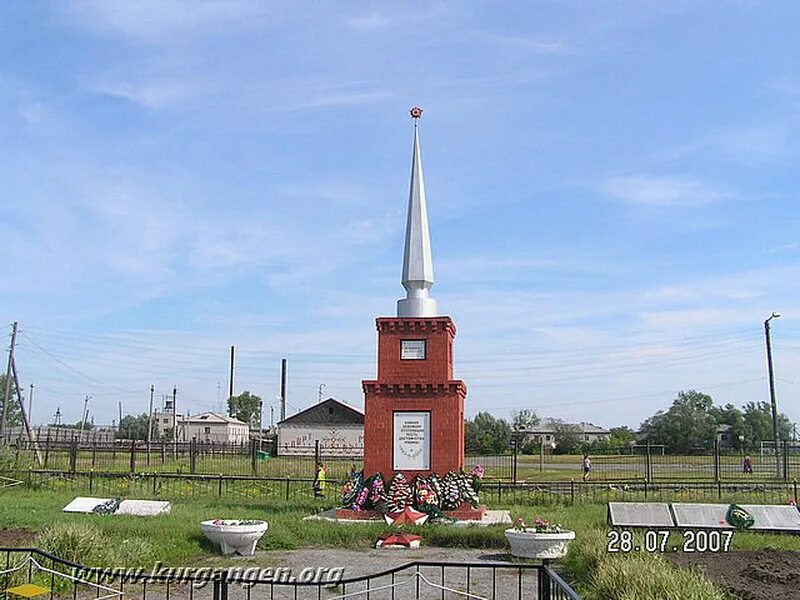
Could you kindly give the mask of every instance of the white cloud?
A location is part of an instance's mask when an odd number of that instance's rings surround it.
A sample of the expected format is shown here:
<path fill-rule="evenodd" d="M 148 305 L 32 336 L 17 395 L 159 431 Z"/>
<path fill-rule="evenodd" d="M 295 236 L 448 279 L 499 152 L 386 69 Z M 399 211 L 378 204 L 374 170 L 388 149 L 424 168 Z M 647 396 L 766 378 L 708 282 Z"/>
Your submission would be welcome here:
<path fill-rule="evenodd" d="M 116 82 L 105 81 L 87 85 L 89 91 L 128 101 L 149 109 L 161 109 L 183 105 L 190 100 L 211 91 L 210 86 L 198 83 L 181 82 L 172 79 L 168 80 L 155 80 L 144 83 Z"/>
<path fill-rule="evenodd" d="M 686 207 L 703 205 L 732 197 L 732 193 L 695 181 L 673 177 L 629 176 L 611 178 L 603 186 L 603 191 L 614 198 L 634 204 L 659 207 Z"/>
<path fill-rule="evenodd" d="M 151 43 L 174 43 L 195 35 L 209 35 L 235 28 L 251 28 L 274 23 L 283 12 L 278 6 L 255 0 L 194 0 L 187 2 L 180 0 L 141 0 L 136 2 L 97 0 L 73 0 L 63 10 L 64 17 L 75 27 L 109 35 L 122 35 L 139 41 Z"/>

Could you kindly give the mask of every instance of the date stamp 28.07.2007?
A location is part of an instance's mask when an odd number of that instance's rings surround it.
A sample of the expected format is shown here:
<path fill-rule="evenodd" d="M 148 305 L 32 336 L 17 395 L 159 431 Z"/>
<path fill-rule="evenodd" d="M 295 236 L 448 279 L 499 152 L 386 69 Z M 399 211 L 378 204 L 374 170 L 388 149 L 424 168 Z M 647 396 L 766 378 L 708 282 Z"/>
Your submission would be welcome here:
<path fill-rule="evenodd" d="M 696 553 L 712 552 L 710 553 L 728 552 L 735 532 L 733 530 L 697 529 L 678 531 L 663 529 L 644 528 L 640 530 L 622 529 L 612 529 L 607 532 L 607 553 L 667 553 L 671 552 Z"/>

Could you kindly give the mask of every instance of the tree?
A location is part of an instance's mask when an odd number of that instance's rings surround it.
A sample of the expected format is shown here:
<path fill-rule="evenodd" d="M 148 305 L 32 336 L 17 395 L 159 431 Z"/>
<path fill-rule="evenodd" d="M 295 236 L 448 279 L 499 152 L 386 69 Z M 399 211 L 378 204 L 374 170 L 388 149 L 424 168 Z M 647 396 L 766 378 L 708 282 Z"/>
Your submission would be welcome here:
<path fill-rule="evenodd" d="M 138 440 L 146 440 L 149 423 L 149 418 L 147 414 L 141 414 L 137 416 L 129 415 L 124 416 L 120 422 L 117 432 L 116 437 L 121 439 Z M 152 439 L 157 439 L 159 435 L 158 427 L 153 422 L 153 430 Z"/>
<path fill-rule="evenodd" d="M 524 410 L 512 412 L 512 423 L 511 425 L 514 432 L 522 432 L 533 429 L 535 427 L 540 424 L 541 420 L 534 411 L 527 409 L 522 409 Z"/>
<path fill-rule="evenodd" d="M 229 397 L 228 402 L 229 415 L 251 425 L 256 425 L 258 420 L 260 410 L 262 403 L 262 399 L 258 396 L 250 393 L 246 389 L 241 395 Z"/>
<path fill-rule="evenodd" d="M 760 442 L 773 440 L 771 403 L 763 402 L 750 402 L 744 405 L 743 418 L 743 432 L 746 448 L 755 449 L 760 446 Z M 787 416 L 782 413 L 778 413 L 778 423 L 779 437 L 782 441 L 791 439 L 792 425 Z"/>
<path fill-rule="evenodd" d="M 712 398 L 705 394 L 692 390 L 680 392 L 670 408 L 665 412 L 660 411 L 645 421 L 641 426 L 641 430 L 646 440 L 652 444 L 663 444 L 669 452 L 680 453 L 687 453 L 693 448 L 699 446 L 708 447 L 716 440 L 717 421 Z"/>
<path fill-rule="evenodd" d="M 5 427 L 11 427 L 22 425 L 22 414 L 17 399 L 15 386 L 12 379 L 9 389 L 9 397 L 10 401 L 6 409 L 6 420 Z M 6 378 L 5 374 L 0 375 L 0 415 L 2 415 L 2 407 L 5 402 Z"/>
<path fill-rule="evenodd" d="M 590 445 L 591 452 L 599 454 L 618 454 L 627 450 L 636 439 L 636 435 L 634 431 L 626 426 L 613 427 L 609 431 L 609 436 L 604 439 L 598 439 Z"/>
<path fill-rule="evenodd" d="M 470 454 L 499 454 L 506 453 L 509 449 L 511 437 L 511 426 L 503 419 L 493 417 L 489 412 L 479 412 L 473 419 L 465 421 L 465 442 L 466 452 Z"/>
<path fill-rule="evenodd" d="M 567 423 L 561 420 L 552 420 L 553 435 L 556 445 L 554 452 L 560 454 L 572 454 L 582 450 L 583 445 L 582 430 L 580 426 L 573 424 Z"/>

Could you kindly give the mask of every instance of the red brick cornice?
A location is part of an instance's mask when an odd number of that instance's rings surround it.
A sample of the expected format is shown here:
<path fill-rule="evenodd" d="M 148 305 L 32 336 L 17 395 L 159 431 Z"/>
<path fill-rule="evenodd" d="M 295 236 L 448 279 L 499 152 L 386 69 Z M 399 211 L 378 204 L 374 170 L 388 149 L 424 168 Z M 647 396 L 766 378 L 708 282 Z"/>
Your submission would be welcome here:
<path fill-rule="evenodd" d="M 444 395 L 450 395 L 457 394 L 463 398 L 466 397 L 467 389 L 463 381 L 459 380 L 453 380 L 442 383 L 390 383 L 380 382 L 376 380 L 363 380 L 362 387 L 365 394 L 373 395 L 399 397 L 410 397 L 408 398 Z"/>
<path fill-rule="evenodd" d="M 455 336 L 456 332 L 456 328 L 451 318 L 446 316 L 441 317 L 425 318 L 398 318 L 380 317 L 376 319 L 376 327 L 379 333 L 406 334 L 432 334 L 441 331 L 447 331 L 451 336 Z"/>

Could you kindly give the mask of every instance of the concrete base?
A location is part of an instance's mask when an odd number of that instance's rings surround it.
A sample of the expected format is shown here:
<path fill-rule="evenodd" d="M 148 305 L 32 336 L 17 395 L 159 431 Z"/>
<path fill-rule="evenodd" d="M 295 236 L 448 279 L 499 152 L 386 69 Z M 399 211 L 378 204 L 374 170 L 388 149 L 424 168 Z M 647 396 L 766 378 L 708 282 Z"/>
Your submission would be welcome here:
<path fill-rule="evenodd" d="M 460 521 L 481 521 L 486 513 L 485 506 L 480 506 L 476 509 L 465 502 L 455 510 L 451 511 L 444 511 L 445 516 Z M 341 508 L 335 510 L 335 518 L 338 520 L 374 520 L 383 518 L 380 512 L 373 510 L 356 510 Z"/>
<path fill-rule="evenodd" d="M 326 511 L 313 515 L 304 518 L 304 520 L 319 520 L 347 524 L 355 524 L 383 520 L 381 515 L 375 511 L 349 511 L 338 516 L 340 509 L 331 509 Z M 477 526 L 510 525 L 512 521 L 509 511 L 501 510 L 487 510 L 482 507 L 483 511 L 482 516 L 476 519 L 468 519 L 458 520 L 451 525 L 458 526 L 467 526 L 472 525 Z M 349 513 L 355 513 L 358 515 L 353 518 L 347 518 Z"/>

